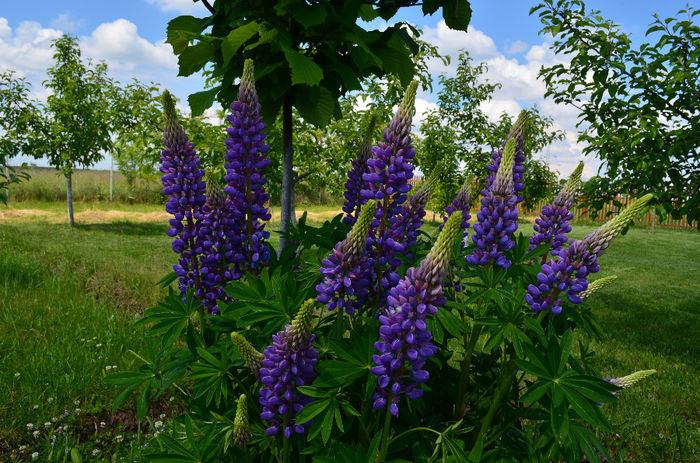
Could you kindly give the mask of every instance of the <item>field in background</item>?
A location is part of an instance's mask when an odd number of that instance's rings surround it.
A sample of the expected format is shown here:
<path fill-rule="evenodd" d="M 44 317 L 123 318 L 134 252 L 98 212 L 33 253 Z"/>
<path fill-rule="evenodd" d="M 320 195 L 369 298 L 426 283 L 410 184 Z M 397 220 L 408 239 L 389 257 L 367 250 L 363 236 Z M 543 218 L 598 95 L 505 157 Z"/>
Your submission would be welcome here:
<path fill-rule="evenodd" d="M 129 414 L 113 415 L 109 412 L 116 390 L 102 382 L 108 368 L 129 369 L 138 364 L 133 352 L 142 352 L 148 347 L 141 328 L 132 326 L 135 318 L 158 301 L 162 293 L 154 283 L 170 270 L 175 258 L 165 232 L 168 218 L 159 205 L 138 204 L 76 203 L 76 228 L 65 227 L 65 203 L 27 202 L 0 209 L 0 418 L 0 461 L 10 446 L 35 444 L 26 424 L 41 425 L 56 418 L 70 423 L 86 462 L 92 450 L 99 450 L 102 457 L 116 453 L 129 462 L 136 458 L 132 446 L 143 445 L 138 439 L 115 444 L 115 436 L 126 435 Z M 622 376 L 639 369 L 657 369 L 659 373 L 621 394 L 620 403 L 606 409 L 615 429 L 603 437 L 616 461 L 698 461 L 700 445 L 700 344 L 700 233 L 658 228 L 653 236 L 648 228 L 634 228 L 614 242 L 602 258 L 599 277 L 616 274 L 620 279 L 591 298 L 606 336 L 590 344 L 597 353 L 595 364 L 605 376 Z M 332 217 L 338 208 L 312 207 L 308 216 L 312 222 Z M 581 237 L 594 227 L 585 225 L 575 226 L 574 237 Z M 154 421 L 167 406 L 151 413 Z M 532 229 L 523 223 L 521 230 L 527 234 Z"/>

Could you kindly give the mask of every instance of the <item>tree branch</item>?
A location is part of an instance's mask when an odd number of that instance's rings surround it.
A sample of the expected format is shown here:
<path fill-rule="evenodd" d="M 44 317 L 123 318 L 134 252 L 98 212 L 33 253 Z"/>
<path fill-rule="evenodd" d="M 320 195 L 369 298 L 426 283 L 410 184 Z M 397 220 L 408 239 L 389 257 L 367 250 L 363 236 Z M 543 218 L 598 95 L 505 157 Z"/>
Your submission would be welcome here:
<path fill-rule="evenodd" d="M 215 10 L 214 9 L 211 5 L 208 0 L 201 0 L 201 1 L 205 7 L 209 10 L 209 12 L 213 15 L 215 14 Z"/>

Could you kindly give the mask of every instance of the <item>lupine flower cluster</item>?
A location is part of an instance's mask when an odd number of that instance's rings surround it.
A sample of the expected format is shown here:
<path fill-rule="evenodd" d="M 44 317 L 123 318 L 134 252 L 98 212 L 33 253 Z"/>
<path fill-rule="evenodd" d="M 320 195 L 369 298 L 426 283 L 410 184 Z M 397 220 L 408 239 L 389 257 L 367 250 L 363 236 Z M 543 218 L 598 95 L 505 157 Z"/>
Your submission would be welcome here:
<path fill-rule="evenodd" d="M 236 332 L 232 332 L 230 336 L 233 344 L 236 348 L 244 361 L 245 366 L 251 369 L 256 378 L 260 378 L 260 371 L 264 357 L 264 355 L 256 350 L 243 336 Z"/>
<path fill-rule="evenodd" d="M 235 212 L 233 205 L 219 185 L 215 175 L 208 173 L 206 177 L 207 182 L 206 203 L 201 215 L 196 246 L 196 252 L 200 257 L 202 284 L 195 294 L 200 299 L 210 314 L 219 314 L 218 301 L 227 301 L 228 297 L 223 290 L 223 283 L 239 278 L 234 271 L 233 259 L 235 251 L 240 243 L 240 237 L 235 231 L 236 227 Z"/>
<path fill-rule="evenodd" d="M 543 207 L 539 218 L 537 218 L 534 227 L 536 234 L 530 240 L 530 251 L 542 244 L 551 244 L 551 255 L 557 255 L 562 248 L 563 244 L 569 240 L 566 234 L 572 230 L 569 221 L 573 219 L 572 207 L 574 195 L 580 183 L 581 174 L 583 169 L 583 163 L 580 163 L 574 171 L 561 191 L 554 199 L 552 203 Z"/>
<path fill-rule="evenodd" d="M 448 205 L 445 210 L 445 215 L 443 218 L 443 222 L 447 222 L 449 218 L 454 212 L 459 211 L 462 213 L 462 219 L 461 228 L 463 231 L 461 246 L 463 248 L 465 244 L 464 240 L 467 229 L 469 226 L 469 220 L 471 217 L 470 213 L 471 209 L 471 200 L 470 196 L 471 192 L 471 186 L 472 180 L 468 175 L 460 190 L 450 205 Z M 441 230 L 442 228 L 444 224 L 441 224 Z"/>
<path fill-rule="evenodd" d="M 265 155 L 270 148 L 265 143 L 265 126 L 260 116 L 260 107 L 255 89 L 252 60 L 246 60 L 237 100 L 232 103 L 228 131 L 225 180 L 228 184 L 222 192 L 214 176 L 204 182 L 204 174 L 193 146 L 178 121 L 173 99 L 167 91 L 163 94 L 165 150 L 161 153 L 164 193 L 170 197 L 165 209 L 175 217 L 170 222 L 169 236 L 175 237 L 172 247 L 181 256 L 174 268 L 179 278 L 179 288 L 184 295 L 188 288 L 193 288 L 195 296 L 211 314 L 219 313 L 219 303 L 229 299 L 223 289 L 227 282 L 238 279 L 246 271 L 257 272 L 269 258 L 269 251 L 264 242 L 270 235 L 264 228 L 264 222 L 270 219 L 269 211 L 265 206 L 269 198 L 264 189 L 266 180 L 261 171 L 270 164 Z"/>
<path fill-rule="evenodd" d="M 363 174 L 364 188 L 360 191 L 363 202 L 374 198 L 379 202 L 368 241 L 371 245 L 369 255 L 374 259 L 376 270 L 374 288 L 387 290 L 398 282 L 399 278 L 395 271 L 401 263 L 396 254 L 404 251 L 403 237 L 399 232 L 402 227 L 396 226 L 392 227 L 392 222 L 401 221 L 401 208 L 412 186 L 407 181 L 413 177 L 413 159 L 416 153 L 411 143 L 410 132 L 415 111 L 414 104 L 418 82 L 414 81 L 408 87 L 401 103 L 384 134 L 384 141 L 373 148 L 372 155 L 367 161 L 368 172 Z"/>
<path fill-rule="evenodd" d="M 262 406 L 261 418 L 272 423 L 265 432 L 269 435 L 275 435 L 282 429 L 286 438 L 291 438 L 294 433 L 301 434 L 310 423 L 297 423 L 295 417 L 305 405 L 313 401 L 313 399 L 301 393 L 297 388 L 312 383 L 316 376 L 313 366 L 316 364 L 318 354 L 312 344 L 316 336 L 310 332 L 314 306 L 314 300 L 308 300 L 302 306 L 294 320 L 282 331 L 273 336 L 273 343 L 265 349 L 260 374 L 263 386 L 260 390 L 260 397 L 259 401 Z"/>
<path fill-rule="evenodd" d="M 268 232 L 264 230 L 264 222 L 270 220 L 271 215 L 266 205 L 269 199 L 264 187 L 267 180 L 261 172 L 271 163 L 265 156 L 270 147 L 265 142 L 266 134 L 264 130 L 266 126 L 260 115 L 260 106 L 255 88 L 253 60 L 246 60 L 239 87 L 238 100 L 231 103 L 231 114 L 226 118 L 231 126 L 227 130 L 229 137 L 226 141 L 227 149 L 225 166 L 227 170 L 226 181 L 228 185 L 225 189 L 235 206 L 240 224 L 240 249 L 234 258 L 242 271 L 257 271 L 263 263 L 269 260 L 269 251 L 263 242 L 270 237 Z"/>
<path fill-rule="evenodd" d="M 515 243 L 512 239 L 512 234 L 516 231 L 518 214 L 517 205 L 518 200 L 514 192 L 514 186 L 513 171 L 516 142 L 515 138 L 510 138 L 507 143 L 501 160 L 499 169 L 492 183 L 482 192 L 481 209 L 477 214 L 478 223 L 474 225 L 475 234 L 471 236 L 477 248 L 466 259 L 472 265 L 486 265 L 491 261 L 503 269 L 510 267 L 511 263 L 503 253 L 513 248 Z"/>
<path fill-rule="evenodd" d="M 348 179 L 345 184 L 344 200 L 343 210 L 346 214 L 343 218 L 343 222 L 352 226 L 358 218 L 363 202 L 361 192 L 364 186 L 363 175 L 368 172 L 367 161 L 370 157 L 372 153 L 372 139 L 377 121 L 376 116 L 372 116 L 367 124 L 358 154 L 356 159 L 352 161 L 351 168 L 347 174 Z"/>
<path fill-rule="evenodd" d="M 392 220 L 391 223 L 392 230 L 391 235 L 397 237 L 402 237 L 401 241 L 404 249 L 404 255 L 411 257 L 410 248 L 416 244 L 426 212 L 425 208 L 438 183 L 438 180 L 442 170 L 440 166 L 437 166 L 429 177 L 423 181 L 413 194 L 409 197 L 407 202 L 402 205 L 400 212 L 400 219 Z"/>
<path fill-rule="evenodd" d="M 517 196 L 516 204 L 521 202 L 523 198 L 517 194 L 525 188 L 523 182 L 525 157 L 523 152 L 524 146 L 524 135 L 525 127 L 529 118 L 529 113 L 526 111 L 522 111 L 503 143 L 503 150 L 511 139 L 515 139 L 514 165 L 512 170 L 513 184 L 513 193 Z M 496 150 L 492 155 L 492 162 L 486 166 L 489 172 L 486 189 L 490 189 L 494 181 L 499 170 L 503 153 L 501 150 Z"/>
<path fill-rule="evenodd" d="M 529 285 L 526 300 L 534 311 L 551 310 L 554 315 L 561 313 L 563 301 L 558 297 L 565 292 L 570 302 L 577 304 L 583 301 L 580 294 L 588 289 L 588 275 L 599 271 L 598 259 L 612 240 L 646 205 L 654 196 L 649 194 L 636 201 L 620 214 L 588 235 L 582 240 L 573 240 L 568 248 L 559 252 L 559 255 L 542 265 L 542 270 L 537 277 L 537 285 Z"/>
<path fill-rule="evenodd" d="M 374 409 L 379 410 L 389 404 L 391 414 L 398 417 L 401 394 L 405 393 L 409 399 L 415 400 L 423 396 L 421 385 L 429 380 L 429 373 L 424 368 L 427 359 L 436 353 L 437 349 L 431 342 L 433 336 L 428 329 L 426 321 L 428 315 L 436 315 L 439 307 L 444 305 L 446 301 L 442 294 L 442 286 L 446 276 L 452 249 L 456 238 L 460 235 L 461 213 L 456 211 L 446 224 L 433 248 L 417 269 L 411 267 L 402 281 L 391 289 L 388 298 L 388 308 L 379 318 L 382 325 L 380 329 L 380 341 L 375 342 L 375 348 L 380 353 L 373 356 L 374 366 L 371 371 L 378 376 L 378 385 L 372 399 Z"/>
<path fill-rule="evenodd" d="M 166 90 L 163 95 L 164 121 L 164 141 L 165 147 L 160 158 L 162 162 L 160 169 L 162 173 L 163 194 L 169 197 L 165 207 L 167 212 L 174 216 L 169 222 L 171 227 L 167 232 L 168 236 L 175 238 L 172 244 L 173 250 L 180 255 L 179 262 L 173 267 L 179 279 L 179 288 L 184 293 L 189 288 L 198 288 L 200 276 L 198 260 L 195 251 L 195 241 L 197 237 L 200 215 L 206 202 L 205 193 L 204 170 L 200 168 L 200 162 L 193 145 L 188 139 L 178 120 L 174 102 L 170 93 Z"/>
<path fill-rule="evenodd" d="M 336 308 L 344 308 L 349 315 L 364 304 L 369 294 L 370 279 L 373 271 L 372 265 L 374 261 L 365 253 L 368 233 L 376 211 L 376 201 L 372 200 L 364 205 L 358 219 L 345 239 L 337 244 L 334 249 L 323 262 L 320 271 L 324 278 L 322 282 L 316 287 L 319 302 L 327 304 L 328 310 L 332 310 Z"/>

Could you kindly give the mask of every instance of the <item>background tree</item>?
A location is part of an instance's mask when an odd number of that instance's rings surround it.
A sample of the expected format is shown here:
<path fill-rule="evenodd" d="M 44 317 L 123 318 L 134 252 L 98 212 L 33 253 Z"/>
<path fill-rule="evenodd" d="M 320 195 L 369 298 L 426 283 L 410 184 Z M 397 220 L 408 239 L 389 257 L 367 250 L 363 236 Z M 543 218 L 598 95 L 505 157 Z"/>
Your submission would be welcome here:
<path fill-rule="evenodd" d="M 7 203 L 9 190 L 9 185 L 29 178 L 28 174 L 8 165 L 9 159 L 27 151 L 27 128 L 33 114 L 36 110 L 36 102 L 29 98 L 30 85 L 24 78 L 16 76 L 14 71 L 8 70 L 0 74 L 0 202 Z"/>
<path fill-rule="evenodd" d="M 86 63 L 82 59 L 77 39 L 69 35 L 64 35 L 52 42 L 55 64 L 47 70 L 48 79 L 44 82 L 44 86 L 52 90 L 40 112 L 33 122 L 30 136 L 31 154 L 36 158 L 47 157 L 51 165 L 62 172 L 67 182 L 67 194 L 68 220 L 70 225 L 74 225 L 72 197 L 72 172 L 76 165 L 88 167 L 103 158 L 103 153 L 110 150 L 112 146 L 112 117 L 113 113 L 111 105 L 114 83 L 107 75 L 107 66 L 103 63 L 93 64 L 89 59 Z"/>
<path fill-rule="evenodd" d="M 504 112 L 496 122 L 490 121 L 482 109 L 484 103 L 490 101 L 495 90 L 501 87 L 500 83 L 490 81 L 486 76 L 488 69 L 486 63 L 473 64 L 468 52 L 464 51 L 459 54 L 456 76 L 441 75 L 439 79 L 442 87 L 438 95 L 437 108 L 430 111 L 426 116 L 420 130 L 422 137 L 418 145 L 416 161 L 425 175 L 429 175 L 438 163 L 442 163 L 443 174 L 431 205 L 441 211 L 453 199 L 463 182 L 463 175 L 459 173 L 460 168 L 466 174 L 478 179 L 473 186 L 476 193 L 483 188 L 486 175 L 485 167 L 495 150 L 500 148 L 514 122 L 511 116 Z M 532 204 L 546 197 L 547 186 L 544 182 L 556 181 L 556 176 L 544 162 L 534 160 L 533 156 L 554 141 L 563 138 L 563 132 L 552 129 L 552 119 L 542 115 L 536 105 L 529 110 L 529 115 L 525 131 L 524 153 L 526 157 L 525 195 Z"/>
<path fill-rule="evenodd" d="M 700 112 L 696 109 L 700 98 L 700 28 L 694 22 L 700 11 L 689 6 L 678 13 L 678 18 L 659 19 L 658 14 L 645 35 L 652 40 L 635 48 L 629 35 L 613 22 L 602 17 L 599 11 L 586 9 L 582 0 L 547 0 L 531 10 L 531 14 L 537 11 L 544 26 L 541 32 L 554 35 L 553 51 L 571 56 L 570 62 L 543 68 L 540 73 L 547 86 L 547 95 L 553 97 L 556 102 L 569 104 L 579 109 L 579 140 L 585 143 L 584 153 L 598 156 L 602 161 L 599 188 L 585 201 L 596 210 L 619 193 L 638 194 L 653 190 L 661 206 L 678 218 L 685 213 L 691 222 L 700 218 Z"/>
<path fill-rule="evenodd" d="M 367 76 L 393 73 L 399 76 L 403 85 L 408 85 L 416 70 L 410 57 L 420 50 L 413 37 L 417 34 L 413 26 L 402 23 L 393 24 L 382 30 L 367 30 L 357 24 L 358 20 L 370 21 L 379 17 L 388 22 L 401 8 L 420 4 L 424 14 L 432 14 L 441 9 L 447 26 L 466 31 L 472 11 L 467 0 L 436 0 L 421 2 L 414 0 L 382 0 L 363 2 L 359 0 L 339 2 L 327 0 L 310 3 L 303 0 L 273 1 L 215 0 L 212 6 L 208 0 L 201 0 L 212 15 L 202 19 L 182 15 L 168 24 L 167 40 L 179 58 L 180 75 L 188 75 L 204 69 L 214 86 L 207 90 L 191 95 L 189 101 L 195 115 L 199 114 L 217 98 L 226 108 L 235 96 L 235 79 L 240 76 L 245 58 L 253 59 L 256 64 L 256 83 L 265 119 L 271 124 L 282 109 L 283 156 L 282 169 L 281 220 L 283 231 L 293 214 L 293 107 L 304 120 L 317 126 L 324 126 L 333 118 L 342 117 L 338 99 L 348 91 L 361 89 L 361 80 Z M 284 248 L 286 240 L 281 240 L 280 249 Z"/>

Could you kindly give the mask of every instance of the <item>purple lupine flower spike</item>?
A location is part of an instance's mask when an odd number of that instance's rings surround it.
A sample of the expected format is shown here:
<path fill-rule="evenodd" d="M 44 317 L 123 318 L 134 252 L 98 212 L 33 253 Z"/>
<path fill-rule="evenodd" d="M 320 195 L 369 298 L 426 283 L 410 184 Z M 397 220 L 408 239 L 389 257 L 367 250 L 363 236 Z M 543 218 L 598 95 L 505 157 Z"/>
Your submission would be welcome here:
<path fill-rule="evenodd" d="M 649 202 L 653 198 L 653 194 L 647 194 L 628 207 L 620 214 L 589 234 L 582 240 L 573 240 L 568 248 L 559 252 L 556 256 L 541 266 L 542 270 L 537 276 L 537 285 L 533 284 L 529 285 L 526 300 L 534 311 L 551 310 L 554 315 L 561 313 L 563 301 L 559 299 L 560 295 L 565 293 L 571 303 L 578 304 L 582 302 L 582 296 L 588 288 L 588 275 L 600 271 L 598 259 L 609 245 L 613 238 L 619 234 L 622 230 Z"/>
<path fill-rule="evenodd" d="M 373 148 L 372 155 L 367 161 L 368 172 L 363 175 L 364 187 L 361 191 L 362 200 L 376 199 L 378 203 L 376 215 L 372 225 L 369 242 L 371 246 L 369 252 L 375 263 L 375 287 L 380 303 L 384 298 L 382 293 L 398 282 L 399 278 L 395 271 L 401 262 L 396 253 L 404 252 L 404 247 L 401 243 L 404 231 L 399 225 L 392 228 L 391 221 L 401 221 L 400 213 L 402 205 L 406 200 L 411 187 L 408 181 L 413 175 L 413 160 L 416 152 L 411 144 L 410 132 L 415 111 L 414 105 L 418 82 L 414 81 L 407 88 L 403 99 L 383 136 L 384 141 Z"/>
<path fill-rule="evenodd" d="M 524 139 L 526 126 L 529 119 L 529 112 L 523 109 L 502 145 L 504 150 L 510 139 L 514 139 L 516 143 L 515 148 L 514 163 L 512 175 L 513 175 L 513 190 L 517 197 L 516 204 L 522 201 L 522 197 L 517 194 L 525 188 L 523 183 L 525 155 L 524 154 Z M 486 189 L 490 189 L 491 186 L 499 169 L 501 160 L 503 153 L 501 150 L 496 150 L 492 156 L 492 162 L 486 166 L 490 174 L 487 177 L 487 185 Z"/>
<path fill-rule="evenodd" d="M 196 252 L 200 257 L 200 269 L 202 286 L 196 293 L 210 314 L 219 314 L 218 303 L 230 299 L 223 289 L 226 283 L 238 276 L 233 262 L 235 251 L 240 244 L 240 235 L 236 231 L 236 223 L 233 205 L 219 184 L 215 174 L 209 171 L 206 176 L 207 184 L 207 192 L 206 203 L 201 214 L 201 218 L 196 245 Z"/>
<path fill-rule="evenodd" d="M 462 211 L 462 219 L 461 228 L 465 235 L 470 224 L 469 223 L 471 207 L 471 197 L 470 199 L 471 192 L 472 178 L 467 175 L 466 179 L 457 195 L 453 200 L 452 203 L 447 206 L 445 210 L 446 215 L 442 218 L 445 223 L 455 211 Z M 465 244 L 464 240 L 465 236 L 462 236 L 462 249 Z"/>
<path fill-rule="evenodd" d="M 362 205 L 365 202 L 360 193 L 364 186 L 363 175 L 368 172 L 367 161 L 370 157 L 372 153 L 372 140 L 377 121 L 376 115 L 372 115 L 366 127 L 361 145 L 356 159 L 352 161 L 352 168 L 347 172 L 348 179 L 345 185 L 345 201 L 343 206 L 343 210 L 346 214 L 343 218 L 343 222 L 349 225 L 353 225 L 359 216 Z"/>
<path fill-rule="evenodd" d="M 569 221 L 573 219 L 572 207 L 574 195 L 579 186 L 581 175 L 583 168 L 583 163 L 579 163 L 565 185 L 560 192 L 554 199 L 551 204 L 544 206 L 539 217 L 535 222 L 534 229 L 537 234 L 530 239 L 530 251 L 541 244 L 551 244 L 551 255 L 557 255 L 562 248 L 563 244 L 569 240 L 566 234 L 572 230 Z M 546 254 L 543 258 L 543 262 L 546 261 Z"/>
<path fill-rule="evenodd" d="M 286 438 L 291 438 L 294 433 L 301 435 L 311 422 L 297 423 L 295 417 L 313 399 L 301 393 L 297 387 L 311 384 L 316 376 L 313 366 L 317 361 L 318 352 L 312 346 L 315 336 L 310 332 L 314 309 L 314 299 L 309 299 L 302 306 L 294 320 L 283 330 L 272 336 L 274 343 L 265 349 L 260 375 L 263 386 L 260 390 L 260 397 L 259 401 L 262 406 L 261 419 L 271 422 L 265 433 L 275 436 L 281 429 Z"/>
<path fill-rule="evenodd" d="M 227 149 L 225 168 L 228 170 L 225 179 L 228 184 L 225 190 L 229 195 L 233 204 L 241 242 L 233 259 L 238 265 L 238 272 L 234 279 L 240 277 L 241 272 L 251 271 L 257 273 L 269 258 L 269 250 L 264 243 L 269 237 L 269 232 L 264 230 L 265 224 L 271 216 L 266 204 L 269 199 L 264 186 L 267 181 L 262 171 L 271 163 L 265 156 L 270 147 L 265 143 L 266 134 L 264 130 L 266 126 L 260 115 L 260 106 L 255 88 L 253 60 L 246 60 L 238 91 L 238 99 L 231 104 L 231 114 L 226 118 L 231 126 L 227 130 L 229 137 L 226 141 Z"/>
<path fill-rule="evenodd" d="M 507 143 L 501 160 L 499 169 L 492 183 L 488 189 L 482 191 L 481 210 L 477 214 L 478 223 L 474 225 L 475 234 L 471 237 L 477 246 L 473 253 L 466 258 L 471 265 L 486 265 L 493 262 L 504 270 L 511 266 L 511 262 L 505 257 L 504 252 L 513 248 L 515 244 L 512 238 L 513 233 L 517 230 L 517 220 L 518 216 L 517 203 L 517 197 L 514 193 L 513 169 L 515 152 L 516 140 L 512 137 Z"/>
<path fill-rule="evenodd" d="M 206 184 L 203 180 L 204 172 L 200 167 L 200 162 L 193 145 L 189 140 L 178 120 L 174 101 L 167 89 L 163 94 L 164 122 L 164 141 L 165 147 L 160 158 L 162 162 L 160 170 L 163 174 L 161 178 L 164 187 L 162 191 L 169 198 L 166 204 L 166 211 L 174 216 L 169 222 L 171 228 L 167 231 L 168 235 L 175 238 L 172 244 L 173 250 L 181 256 L 174 268 L 179 280 L 179 290 L 184 293 L 190 288 L 200 289 L 200 272 L 198 259 L 195 250 L 195 242 L 198 232 L 200 216 L 206 200 L 205 195 Z"/>
<path fill-rule="evenodd" d="M 318 293 L 317 301 L 327 304 L 328 310 L 332 310 L 336 308 L 344 308 L 348 314 L 352 314 L 363 305 L 369 294 L 370 279 L 373 261 L 367 256 L 366 247 L 368 233 L 376 211 L 376 201 L 372 200 L 363 205 L 358 219 L 345 239 L 337 244 L 334 249 L 322 263 L 321 273 L 324 277 L 323 281 L 315 287 Z"/>
<path fill-rule="evenodd" d="M 442 286 L 446 276 L 452 249 L 456 240 L 460 234 L 461 213 L 457 210 L 448 221 L 430 252 L 417 268 L 410 268 L 407 272 L 406 277 L 390 290 L 387 309 L 380 317 L 380 341 L 375 342 L 375 348 L 379 353 L 373 356 L 374 367 L 370 370 L 378 377 L 378 385 L 372 398 L 374 410 L 379 410 L 389 404 L 390 412 L 397 417 L 399 413 L 398 405 L 404 392 L 412 401 L 420 398 L 424 393 L 420 385 L 428 381 L 430 375 L 424 368 L 427 359 L 436 353 L 437 349 L 431 342 L 433 336 L 427 328 L 426 319 L 428 315 L 435 315 L 439 307 L 443 306 L 446 300 L 442 293 Z"/>
<path fill-rule="evenodd" d="M 437 186 L 442 170 L 442 166 L 436 166 L 430 176 L 423 181 L 413 194 L 409 197 L 407 202 L 402 205 L 400 220 L 391 220 L 392 234 L 400 239 L 404 249 L 404 255 L 408 257 L 412 257 L 410 250 L 412 246 L 416 244 L 426 212 L 425 208 L 432 194 Z"/>

